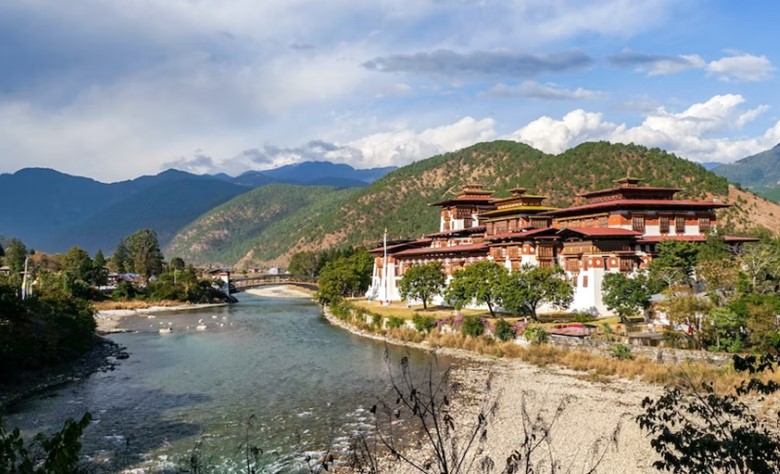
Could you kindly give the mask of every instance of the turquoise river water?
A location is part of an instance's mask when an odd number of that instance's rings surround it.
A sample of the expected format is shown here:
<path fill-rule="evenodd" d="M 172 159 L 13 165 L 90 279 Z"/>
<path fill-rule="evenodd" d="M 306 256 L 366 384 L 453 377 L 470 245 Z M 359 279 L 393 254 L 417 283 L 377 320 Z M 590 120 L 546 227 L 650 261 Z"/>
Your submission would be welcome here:
<path fill-rule="evenodd" d="M 427 367 L 427 354 L 393 347 L 355 336 L 328 324 L 320 315 L 319 308 L 307 299 L 268 298 L 243 295 L 237 305 L 180 313 L 158 313 L 155 318 L 132 317 L 123 326 L 139 332 L 113 335 L 109 338 L 126 347 L 131 356 L 112 371 L 95 374 L 83 381 L 55 389 L 15 405 L 5 421 L 30 433 L 58 428 L 67 417 L 78 418 L 89 410 L 95 419 L 84 435 L 84 451 L 98 472 L 121 472 L 127 468 L 143 466 L 138 472 L 172 472 L 197 449 L 201 458 L 220 472 L 242 472 L 245 467 L 245 442 L 263 449 L 261 464 L 266 472 L 308 472 L 302 461 L 307 454 L 315 458 L 328 445 L 345 450 L 350 435 L 358 429 L 371 429 L 370 406 L 389 392 L 385 350 L 389 350 L 396 367 L 401 355 L 409 354 L 412 366 Z M 158 328 L 171 322 L 174 332 L 160 336 Z M 200 319 L 208 326 L 205 331 L 194 330 Z"/>

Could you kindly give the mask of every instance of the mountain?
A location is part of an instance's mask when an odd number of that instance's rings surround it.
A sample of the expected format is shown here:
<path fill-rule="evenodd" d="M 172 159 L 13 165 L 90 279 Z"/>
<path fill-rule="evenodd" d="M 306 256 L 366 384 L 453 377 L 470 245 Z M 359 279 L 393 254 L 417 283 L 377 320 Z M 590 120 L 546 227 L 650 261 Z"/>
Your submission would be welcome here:
<path fill-rule="evenodd" d="M 153 176 L 144 176 L 131 180 L 108 184 L 82 177 L 73 176 L 49 169 L 27 168 L 12 174 L 0 174 L 0 197 L 7 205 L 0 207 L 0 233 L 19 238 L 29 247 L 49 252 L 61 252 L 74 245 L 78 245 L 91 252 L 101 249 L 110 254 L 121 237 L 144 227 L 155 228 L 162 242 L 167 241 L 177 230 L 202 213 L 241 193 L 246 192 L 248 188 L 209 177 L 197 176 L 177 170 L 168 170 Z"/>
<path fill-rule="evenodd" d="M 723 163 L 717 162 L 701 162 L 700 165 L 706 169 L 706 170 L 711 171 L 723 165 Z"/>
<path fill-rule="evenodd" d="M 723 164 L 712 171 L 719 175 L 725 177 L 729 180 L 768 198 L 775 200 L 780 196 L 780 159 L 780 143 L 771 149 L 739 160 L 731 164 Z"/>
<path fill-rule="evenodd" d="M 348 180 L 352 182 L 362 182 L 366 184 L 370 183 L 393 171 L 396 167 L 388 167 L 365 169 L 356 169 L 346 164 L 337 164 L 325 161 L 309 161 L 284 166 L 274 169 L 262 171 L 262 174 L 274 179 L 279 182 L 307 184 L 314 182 L 324 182 L 324 178 L 343 180 Z"/>
<path fill-rule="evenodd" d="M 232 265 L 252 252 L 256 236 L 265 235 L 271 239 L 275 236 L 285 241 L 295 234 L 298 227 L 304 225 L 311 216 L 321 215 L 323 209 L 336 208 L 355 192 L 349 189 L 338 190 L 330 187 L 307 186 L 283 184 L 270 184 L 243 194 L 209 211 L 187 226 L 178 233 L 165 250 L 166 257 L 179 256 L 186 260 L 200 264 Z"/>
<path fill-rule="evenodd" d="M 74 242 L 91 253 L 101 248 L 108 254 L 112 253 L 123 236 L 128 235 L 142 228 L 153 228 L 156 232 L 161 246 L 166 245 L 176 233 L 180 229 L 205 212 L 243 193 L 247 192 L 249 188 L 207 177 L 186 174 L 171 180 L 164 179 L 151 183 L 94 213 L 85 219 L 69 227 L 55 237 L 53 242 Z"/>
<path fill-rule="evenodd" d="M 559 155 L 549 155 L 523 144 L 507 141 L 478 144 L 459 151 L 429 158 L 398 169 L 366 187 L 354 191 L 343 199 L 306 209 L 306 220 L 299 215 L 282 217 L 252 237 L 251 244 L 242 243 L 241 251 L 231 252 L 235 257 L 221 263 L 254 266 L 269 263 L 283 263 L 296 251 L 350 244 L 372 244 L 380 239 L 384 228 L 388 229 L 390 237 L 415 237 L 437 230 L 438 209 L 428 204 L 456 194 L 465 184 L 480 183 L 495 191 L 497 196 L 506 196 L 511 188 L 520 186 L 549 196 L 549 204 L 564 206 L 583 202 L 577 195 L 586 191 L 613 186 L 614 181 L 629 174 L 643 179 L 650 185 L 681 187 L 680 198 L 718 198 L 738 204 L 720 215 L 724 227 L 737 230 L 760 224 L 780 234 L 780 225 L 771 215 L 780 215 L 780 207 L 729 185 L 727 180 L 706 170 L 702 166 L 657 149 L 603 142 L 582 144 Z M 199 241 L 190 241 L 191 258 L 198 258 Z"/>
<path fill-rule="evenodd" d="M 26 168 L 11 174 L 0 174 L 0 202 L 5 203 L 0 208 L 0 232 L 10 237 L 17 237 L 23 240 L 28 247 L 47 250 L 51 242 L 49 237 L 61 232 L 75 222 L 81 221 L 96 211 L 115 203 L 122 198 L 122 191 L 109 185 L 92 179 L 68 175 L 51 169 L 35 168 Z"/>

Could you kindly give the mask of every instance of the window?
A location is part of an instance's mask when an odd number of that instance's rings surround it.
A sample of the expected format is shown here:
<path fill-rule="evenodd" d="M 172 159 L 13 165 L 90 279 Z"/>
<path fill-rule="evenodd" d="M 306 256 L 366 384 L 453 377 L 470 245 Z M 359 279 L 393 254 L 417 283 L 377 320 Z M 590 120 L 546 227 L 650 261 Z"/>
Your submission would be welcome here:
<path fill-rule="evenodd" d="M 582 282 L 582 286 L 583 288 L 587 288 L 588 286 L 588 276 L 584 274 Z"/>
<path fill-rule="evenodd" d="M 660 234 L 668 234 L 669 232 L 670 226 L 669 217 L 667 216 L 662 216 L 659 219 Z"/>
<path fill-rule="evenodd" d="M 675 220 L 675 230 L 677 234 L 685 234 L 685 218 L 681 216 L 677 216 Z"/>
<path fill-rule="evenodd" d="M 604 228 L 608 227 L 608 217 L 606 216 L 602 216 L 600 217 L 599 218 L 599 227 Z"/>
<path fill-rule="evenodd" d="M 699 218 L 699 232 L 703 234 L 704 234 L 708 233 L 710 226 L 710 222 L 709 218 L 705 217 L 701 218 Z"/>
<path fill-rule="evenodd" d="M 645 230 L 645 220 L 644 216 L 633 216 L 632 219 L 632 230 L 639 232 L 644 232 Z"/>

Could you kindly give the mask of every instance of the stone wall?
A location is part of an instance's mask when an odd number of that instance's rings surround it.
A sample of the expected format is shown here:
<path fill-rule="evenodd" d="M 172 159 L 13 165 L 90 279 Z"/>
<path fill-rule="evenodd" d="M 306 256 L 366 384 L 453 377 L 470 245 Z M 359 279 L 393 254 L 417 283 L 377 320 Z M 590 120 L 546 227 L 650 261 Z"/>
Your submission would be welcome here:
<path fill-rule="evenodd" d="M 733 354 L 693 350 L 687 350 L 664 347 L 654 347 L 628 343 L 627 338 L 616 341 L 610 341 L 550 335 L 550 343 L 556 347 L 567 349 L 573 349 L 582 350 L 602 355 L 609 355 L 609 349 L 617 342 L 629 345 L 633 354 L 645 357 L 656 362 L 666 364 L 675 364 L 690 361 L 707 363 L 720 366 L 730 363 Z"/>

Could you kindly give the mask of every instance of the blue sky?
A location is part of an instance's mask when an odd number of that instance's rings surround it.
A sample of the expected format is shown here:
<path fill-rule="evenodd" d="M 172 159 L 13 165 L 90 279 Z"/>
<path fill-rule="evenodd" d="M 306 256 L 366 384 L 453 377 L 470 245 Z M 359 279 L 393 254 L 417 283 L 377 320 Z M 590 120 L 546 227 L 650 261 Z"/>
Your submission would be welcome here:
<path fill-rule="evenodd" d="M 588 2 L 576 0 L 473 1 L 469 0 L 139 0 L 120 2 L 105 0 L 8 0 L 0 5 L 0 173 L 37 165 L 111 182 L 174 167 L 195 172 L 240 172 L 314 159 L 349 163 L 357 167 L 400 165 L 479 142 L 498 138 L 522 141 L 553 154 L 589 140 L 638 143 L 663 148 L 695 161 L 729 162 L 769 148 L 780 142 L 777 27 L 780 7 L 776 2 L 738 2 L 707 0 L 603 0 Z"/>

